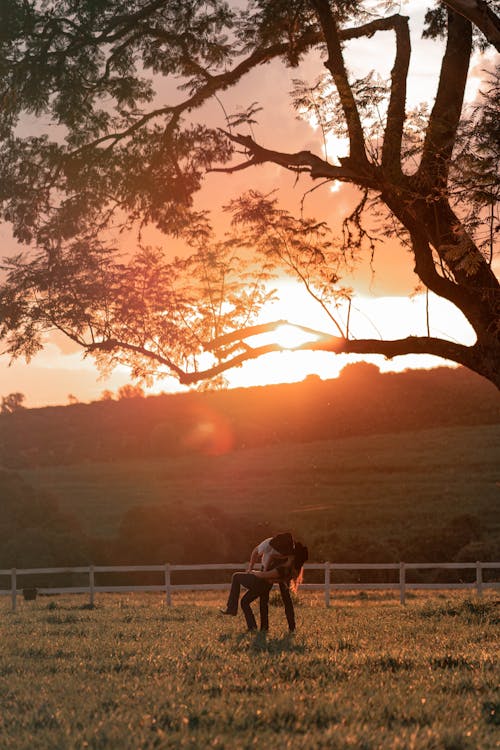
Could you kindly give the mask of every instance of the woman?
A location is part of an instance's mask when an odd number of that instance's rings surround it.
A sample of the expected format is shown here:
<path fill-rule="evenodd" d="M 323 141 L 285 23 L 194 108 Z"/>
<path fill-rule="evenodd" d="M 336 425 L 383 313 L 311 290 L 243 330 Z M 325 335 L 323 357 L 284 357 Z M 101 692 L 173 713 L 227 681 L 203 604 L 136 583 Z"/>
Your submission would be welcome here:
<path fill-rule="evenodd" d="M 250 605 L 255 599 L 259 598 L 261 626 L 261 630 L 268 630 L 268 611 L 269 593 L 274 583 L 279 583 L 285 607 L 285 611 L 290 631 L 295 631 L 295 620 L 293 604 L 289 591 L 296 591 L 303 575 L 303 566 L 308 557 L 307 547 L 296 541 L 293 554 L 287 557 L 285 561 L 265 571 L 241 572 L 233 574 L 231 588 L 225 610 L 221 610 L 222 614 L 236 616 L 241 585 L 248 590 L 241 599 L 241 606 L 249 630 L 256 630 L 257 624 Z"/>

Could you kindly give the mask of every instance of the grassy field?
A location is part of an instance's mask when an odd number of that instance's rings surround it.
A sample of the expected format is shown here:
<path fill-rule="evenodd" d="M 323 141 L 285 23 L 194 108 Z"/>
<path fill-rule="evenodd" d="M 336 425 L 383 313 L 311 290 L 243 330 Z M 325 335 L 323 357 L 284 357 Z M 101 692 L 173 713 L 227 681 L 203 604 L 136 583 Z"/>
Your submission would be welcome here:
<path fill-rule="evenodd" d="M 353 535 L 379 540 L 381 544 L 410 534 L 423 538 L 446 526 L 453 517 L 462 514 L 476 514 L 489 534 L 500 538 L 499 450 L 500 424 L 475 427 L 454 427 L 302 443 L 278 444 L 259 449 L 238 450 L 221 456 L 193 455 L 152 460 L 45 467 L 20 472 L 32 485 L 47 489 L 58 498 L 62 508 L 73 510 L 90 536 L 103 537 L 114 535 L 124 513 L 133 506 L 150 505 L 176 506 L 181 503 L 190 509 L 209 504 L 235 516 L 252 514 L 280 526 L 293 527 L 297 533 L 318 540 L 326 528 L 346 538 Z M 316 554 L 331 554 L 316 545 Z"/>
<path fill-rule="evenodd" d="M 405 608 L 388 596 L 340 596 L 328 611 L 315 594 L 302 594 L 297 608 L 298 632 L 293 636 L 286 634 L 283 609 L 271 607 L 271 629 L 268 635 L 244 633 L 243 618 L 224 618 L 217 612 L 224 594 L 177 595 L 174 607 L 166 607 L 158 596 L 100 595 L 95 609 L 87 609 L 78 598 L 40 598 L 33 602 L 21 602 L 17 613 L 8 612 L 8 602 L 1 601 L 0 636 L 2 643 L 0 658 L 0 747 L 4 750 L 103 750 L 147 750 L 155 748 L 221 748 L 229 750 L 275 747 L 306 750 L 492 750 L 499 747 L 500 699 L 498 693 L 498 601 L 490 594 L 478 601 L 455 595 L 414 596 Z"/>

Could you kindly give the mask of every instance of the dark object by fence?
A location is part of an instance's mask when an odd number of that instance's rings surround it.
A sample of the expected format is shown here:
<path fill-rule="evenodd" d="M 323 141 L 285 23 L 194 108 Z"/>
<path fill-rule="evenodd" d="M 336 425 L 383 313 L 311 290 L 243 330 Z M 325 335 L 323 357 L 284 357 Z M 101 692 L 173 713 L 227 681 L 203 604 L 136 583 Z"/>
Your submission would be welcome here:
<path fill-rule="evenodd" d="M 38 592 L 37 588 L 31 587 L 29 588 L 24 588 L 23 590 L 23 594 L 24 600 L 28 601 L 32 601 L 36 599 Z"/>

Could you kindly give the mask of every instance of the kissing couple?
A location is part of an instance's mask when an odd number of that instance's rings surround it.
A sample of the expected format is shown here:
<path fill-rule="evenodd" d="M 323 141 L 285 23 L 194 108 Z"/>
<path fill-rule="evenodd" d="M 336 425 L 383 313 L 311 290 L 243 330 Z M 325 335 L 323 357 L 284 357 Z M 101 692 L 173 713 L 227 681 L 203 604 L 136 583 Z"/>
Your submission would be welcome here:
<path fill-rule="evenodd" d="M 294 540 L 291 532 L 282 532 L 264 540 L 254 548 L 246 571 L 233 573 L 230 591 L 225 609 L 221 610 L 222 614 L 236 616 L 241 587 L 245 588 L 246 592 L 241 599 L 241 607 L 249 631 L 257 630 L 257 624 L 250 603 L 259 598 L 260 622 L 260 631 L 267 631 L 269 627 L 269 596 L 274 583 L 278 584 L 285 609 L 289 631 L 294 633 L 296 626 L 294 608 L 291 593 L 296 591 L 303 577 L 303 566 L 308 558 L 308 549 L 300 542 Z M 253 568 L 260 561 L 260 569 Z"/>

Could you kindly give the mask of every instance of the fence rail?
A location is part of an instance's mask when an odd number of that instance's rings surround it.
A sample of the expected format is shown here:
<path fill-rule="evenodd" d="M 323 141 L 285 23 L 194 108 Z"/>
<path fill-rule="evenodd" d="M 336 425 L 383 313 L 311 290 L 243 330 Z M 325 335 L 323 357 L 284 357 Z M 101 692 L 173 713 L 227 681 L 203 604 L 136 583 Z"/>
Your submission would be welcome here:
<path fill-rule="evenodd" d="M 94 605 L 96 593 L 137 592 L 164 592 L 166 604 L 171 605 L 173 592 L 180 591 L 224 590 L 229 589 L 229 583 L 199 583 L 175 584 L 170 581 L 172 572 L 189 571 L 241 570 L 246 568 L 247 563 L 195 564 L 167 564 L 162 565 L 116 566 L 86 566 L 58 568 L 52 567 L 42 568 L 0 569 L 0 579 L 7 576 L 10 580 L 10 586 L 0 589 L 0 596 L 11 596 L 12 611 L 16 611 L 17 596 L 29 592 L 48 595 L 63 594 L 88 594 L 90 606 Z M 474 590 L 480 597 L 484 589 L 500 589 L 500 581 L 484 581 L 483 570 L 500 570 L 500 562 L 484 562 L 478 561 L 474 563 L 360 563 L 356 564 L 324 563 L 309 563 L 304 566 L 306 570 L 324 571 L 324 579 L 322 583 L 303 583 L 301 588 L 307 590 L 320 590 L 324 591 L 325 607 L 330 605 L 332 591 L 351 590 L 359 591 L 376 590 L 390 590 L 399 591 L 400 603 L 405 605 L 406 593 L 413 590 L 451 590 L 455 589 Z M 475 580 L 470 582 L 409 583 L 406 579 L 406 571 L 423 569 L 448 570 L 475 570 Z M 88 576 L 88 584 L 84 586 L 46 587 L 18 587 L 23 576 L 49 575 L 55 574 L 82 574 Z M 388 570 L 399 571 L 398 581 L 393 583 L 361 583 L 357 582 L 341 583 L 331 579 L 335 571 L 360 571 L 362 570 Z M 163 583 L 152 585 L 97 585 L 95 579 L 96 574 L 107 573 L 139 573 L 163 573 Z"/>

